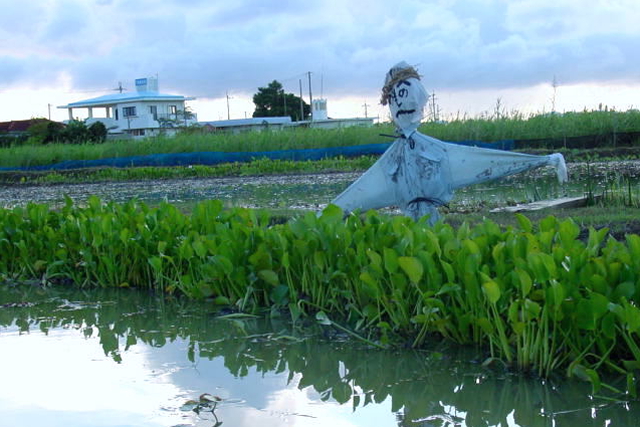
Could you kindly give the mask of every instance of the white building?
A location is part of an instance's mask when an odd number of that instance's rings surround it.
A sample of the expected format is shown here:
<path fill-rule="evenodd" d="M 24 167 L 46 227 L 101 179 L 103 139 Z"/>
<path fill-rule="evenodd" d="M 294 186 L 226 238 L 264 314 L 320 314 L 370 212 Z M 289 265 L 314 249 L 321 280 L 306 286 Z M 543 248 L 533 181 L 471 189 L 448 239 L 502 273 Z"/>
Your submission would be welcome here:
<path fill-rule="evenodd" d="M 188 111 L 185 102 L 196 98 L 177 95 L 161 94 L 158 90 L 158 80 L 154 77 L 135 79 L 136 93 L 122 92 L 76 102 L 57 108 L 67 108 L 69 113 L 69 120 L 74 120 L 74 110 L 81 109 L 88 109 L 87 125 L 99 121 L 105 124 L 110 135 L 127 134 L 136 137 L 154 136 L 163 133 L 170 135 L 174 134 L 179 126 L 187 126 L 198 122 L 196 116 Z"/>
<path fill-rule="evenodd" d="M 306 127 L 328 129 L 342 128 L 356 126 L 368 127 L 373 125 L 374 118 L 329 118 L 327 111 L 327 99 L 314 99 L 312 102 L 312 115 L 311 120 L 297 121 L 293 122 L 289 116 L 279 117 L 257 117 L 241 119 L 210 121 L 199 122 L 199 124 L 210 131 L 217 132 L 221 131 L 225 132 L 236 133 L 250 131 L 279 130 L 297 127 Z"/>
<path fill-rule="evenodd" d="M 312 117 L 310 122 L 307 122 L 309 126 L 315 128 L 330 129 L 357 126 L 368 127 L 373 125 L 374 118 L 329 118 L 327 108 L 327 100 L 322 98 L 312 100 Z"/>
<path fill-rule="evenodd" d="M 286 127 L 291 127 L 293 123 L 290 116 L 286 116 L 282 117 L 264 117 L 211 121 L 198 122 L 200 125 L 212 131 L 222 131 L 232 133 L 237 133 L 251 131 L 276 130 L 281 130 Z"/>

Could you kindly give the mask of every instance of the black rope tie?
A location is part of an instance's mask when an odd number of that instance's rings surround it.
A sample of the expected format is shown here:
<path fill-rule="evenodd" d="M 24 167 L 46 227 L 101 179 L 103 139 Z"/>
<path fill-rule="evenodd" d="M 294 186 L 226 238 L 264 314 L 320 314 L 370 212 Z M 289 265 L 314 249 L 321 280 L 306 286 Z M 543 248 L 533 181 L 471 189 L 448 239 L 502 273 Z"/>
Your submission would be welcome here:
<path fill-rule="evenodd" d="M 442 200 L 423 197 L 417 197 L 409 202 L 408 205 L 415 204 L 422 202 L 430 204 L 436 206 L 443 206 L 449 209 L 449 205 L 443 202 Z"/>

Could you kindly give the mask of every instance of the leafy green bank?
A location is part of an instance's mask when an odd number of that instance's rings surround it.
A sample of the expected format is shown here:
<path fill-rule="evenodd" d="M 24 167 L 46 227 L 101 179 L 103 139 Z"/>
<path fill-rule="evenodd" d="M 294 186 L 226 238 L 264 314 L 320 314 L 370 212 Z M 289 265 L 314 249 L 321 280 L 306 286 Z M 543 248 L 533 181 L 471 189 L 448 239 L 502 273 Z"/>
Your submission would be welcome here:
<path fill-rule="evenodd" d="M 296 323 L 312 318 L 334 326 L 372 344 L 382 346 L 408 343 L 417 348 L 432 340 L 446 339 L 459 344 L 476 344 L 488 349 L 491 359 L 515 368 L 547 376 L 559 370 L 590 381 L 595 391 L 605 386 L 601 376 L 611 372 L 626 376 L 628 395 L 636 397 L 636 373 L 640 366 L 640 236 L 630 233 L 621 241 L 606 237 L 607 230 L 590 230 L 588 238 L 579 239 L 580 229 L 573 221 L 548 217 L 536 224 L 519 215 L 519 226 L 504 229 L 489 220 L 473 227 L 464 223 L 456 229 L 443 223 L 430 228 L 427 223 L 369 213 L 344 219 L 341 211 L 330 205 L 319 218 L 313 213 L 278 225 L 266 212 L 244 209 L 224 209 L 219 201 L 200 202 L 188 216 L 169 203 L 153 208 L 134 201 L 122 204 L 102 202 L 94 197 L 83 207 L 70 202 L 58 211 L 39 203 L 0 212 L 0 271 L 6 281 L 24 280 L 81 286 L 152 288 L 161 292 L 178 292 L 247 313 L 287 314 Z"/>

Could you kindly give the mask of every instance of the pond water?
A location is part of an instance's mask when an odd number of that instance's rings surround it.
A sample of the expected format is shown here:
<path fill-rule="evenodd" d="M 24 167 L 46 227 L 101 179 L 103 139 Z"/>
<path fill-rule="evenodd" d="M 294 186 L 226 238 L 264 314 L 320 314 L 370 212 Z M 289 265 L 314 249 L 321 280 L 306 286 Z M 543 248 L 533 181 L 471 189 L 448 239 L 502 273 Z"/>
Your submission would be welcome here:
<path fill-rule="evenodd" d="M 135 198 L 151 205 L 166 201 L 179 205 L 190 204 L 206 199 L 221 199 L 229 206 L 291 210 L 317 210 L 323 207 L 360 176 L 359 173 L 345 173 L 223 178 L 137 181 L 131 182 L 53 185 L 41 186 L 9 186 L 0 190 L 0 207 L 11 207 L 25 204 L 31 201 L 48 203 L 54 207 L 64 203 L 65 195 L 80 202 L 95 194 L 104 200 L 126 201 Z M 480 204 L 490 207 L 568 196 L 582 196 L 590 185 L 596 194 L 614 186 L 623 187 L 631 181 L 635 195 L 640 195 L 640 161 L 569 165 L 570 183 L 560 186 L 551 168 L 544 168 L 498 180 L 465 188 L 458 191 L 450 204 L 451 210 L 464 209 Z"/>
<path fill-rule="evenodd" d="M 474 350 L 435 348 L 428 351 L 391 351 L 372 349 L 350 341 L 317 324 L 296 328 L 281 319 L 246 319 L 220 316 L 209 303 L 157 297 L 146 292 L 127 290 L 94 290 L 46 289 L 33 285 L 1 285 L 0 292 L 0 426 L 55 426 L 78 427 L 105 426 L 335 426 L 409 426 L 413 427 L 496 426 L 633 426 L 640 417 L 640 402 L 618 403 L 589 395 L 589 387 L 585 383 L 560 379 L 546 381 L 482 368 Z M 198 397 L 206 393 L 211 397 L 201 403 Z"/>

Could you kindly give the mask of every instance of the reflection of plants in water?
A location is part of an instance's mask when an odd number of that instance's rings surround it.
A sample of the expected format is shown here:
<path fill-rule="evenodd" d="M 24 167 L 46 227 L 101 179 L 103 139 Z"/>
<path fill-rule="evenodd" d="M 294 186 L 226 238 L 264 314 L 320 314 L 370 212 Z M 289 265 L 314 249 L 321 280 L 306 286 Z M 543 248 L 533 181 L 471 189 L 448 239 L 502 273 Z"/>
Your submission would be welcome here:
<path fill-rule="evenodd" d="M 461 418 L 470 426 L 506 425 L 510 416 L 520 425 L 543 427 L 554 425 L 587 425 L 607 419 L 614 425 L 633 425 L 638 412 L 601 399 L 586 400 L 587 391 L 583 383 L 550 379 L 546 381 L 495 371 L 466 361 L 477 355 L 475 351 L 461 350 L 457 353 L 441 346 L 430 351 L 380 351 L 346 342 L 343 335 L 331 335 L 329 340 L 312 338 L 320 331 L 313 324 L 303 333 L 278 319 L 265 320 L 234 315 L 219 319 L 210 305 L 181 299 L 168 299 L 132 291 L 55 292 L 33 286 L 8 288 L 3 285 L 0 289 L 0 326 L 15 325 L 25 332 L 36 327 L 46 333 L 53 328 L 78 328 L 88 336 L 98 335 L 104 352 L 118 362 L 126 363 L 126 350 L 139 342 L 158 348 L 179 338 L 188 341 L 187 358 L 194 363 L 201 359 L 224 358 L 224 365 L 233 376 L 244 377 L 252 370 L 262 373 L 289 371 L 289 381 L 297 380 L 298 389 L 313 387 L 323 400 L 332 399 L 342 404 L 350 404 L 354 409 L 391 399 L 391 409 L 398 414 L 399 426 L 452 426 Z M 214 412 L 224 401 L 207 397 L 186 403 L 184 408 L 215 418 L 211 422 L 220 422 Z"/>

